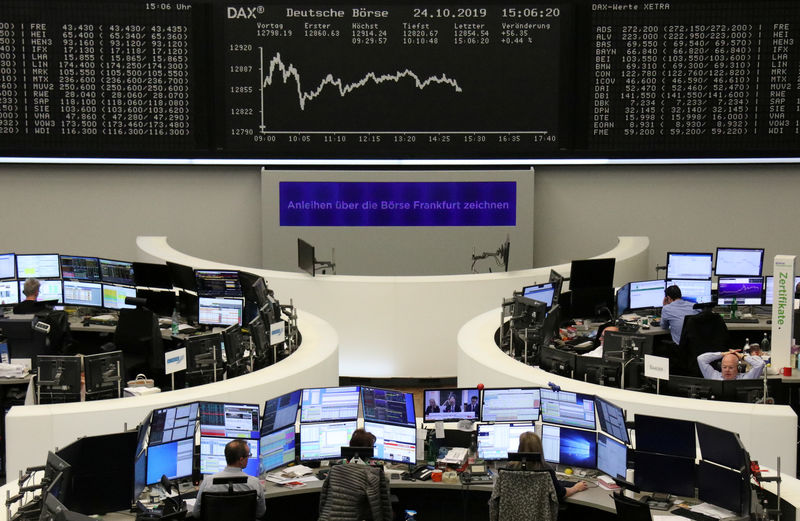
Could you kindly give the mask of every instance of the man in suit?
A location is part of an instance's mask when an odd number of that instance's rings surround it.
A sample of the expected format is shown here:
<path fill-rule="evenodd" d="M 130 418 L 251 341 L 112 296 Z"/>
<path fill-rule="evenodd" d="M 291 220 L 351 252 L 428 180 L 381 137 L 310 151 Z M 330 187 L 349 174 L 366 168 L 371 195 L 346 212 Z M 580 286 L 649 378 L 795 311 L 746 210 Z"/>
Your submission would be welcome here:
<path fill-rule="evenodd" d="M 475 419 L 479 418 L 479 412 L 480 406 L 478 402 L 478 396 L 472 396 L 470 403 L 464 405 L 464 412 L 475 412 Z"/>

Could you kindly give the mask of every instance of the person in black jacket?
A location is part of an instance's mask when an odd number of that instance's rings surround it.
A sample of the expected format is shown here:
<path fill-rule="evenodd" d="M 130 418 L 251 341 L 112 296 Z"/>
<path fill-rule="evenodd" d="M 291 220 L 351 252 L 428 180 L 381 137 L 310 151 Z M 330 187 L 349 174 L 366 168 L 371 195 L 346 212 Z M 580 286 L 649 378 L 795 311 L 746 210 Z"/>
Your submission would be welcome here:
<path fill-rule="evenodd" d="M 16 305 L 13 309 L 14 314 L 34 314 L 49 310 L 50 309 L 48 305 L 42 302 L 37 301 L 40 289 L 40 282 L 35 278 L 27 278 L 23 286 L 23 294 L 27 297 L 23 301 Z"/>

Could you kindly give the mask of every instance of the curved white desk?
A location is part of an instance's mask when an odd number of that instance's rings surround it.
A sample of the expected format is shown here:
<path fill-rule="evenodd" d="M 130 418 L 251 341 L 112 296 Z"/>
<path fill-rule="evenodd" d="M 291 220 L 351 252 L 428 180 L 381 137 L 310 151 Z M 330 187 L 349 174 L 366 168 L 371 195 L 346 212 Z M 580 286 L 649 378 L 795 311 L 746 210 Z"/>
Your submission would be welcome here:
<path fill-rule="evenodd" d="M 498 305 L 524 286 L 548 281 L 551 268 L 568 277 L 570 265 L 566 264 L 502 273 L 437 276 L 354 276 L 324 275 L 313 277 L 306 274 L 258 269 L 224 264 L 197 258 L 177 251 L 170 247 L 166 237 L 142 237 L 136 238 L 142 261 L 149 262 L 169 261 L 203 269 L 233 269 L 251 272 L 263 276 L 281 301 L 291 298 L 296 306 L 319 315 L 329 322 L 340 336 L 340 374 L 346 376 L 383 377 L 449 377 L 456 373 L 457 334 L 460 327 L 476 315 Z M 595 257 L 612 257 L 616 259 L 615 284 L 647 278 L 649 238 L 644 237 L 619 237 L 616 247 Z"/>
<path fill-rule="evenodd" d="M 555 375 L 517 361 L 502 352 L 493 341 L 494 334 L 499 325 L 500 308 L 478 315 L 463 326 L 458 335 L 458 387 L 472 387 L 482 383 L 487 387 L 532 386 L 546 387 L 549 381 L 570 391 L 598 395 L 626 409 L 629 420 L 637 413 L 697 421 L 739 433 L 741 438 L 751 457 L 767 467 L 775 468 L 777 457 L 781 457 L 783 473 L 794 476 L 796 468 L 797 416 L 789 406 L 753 404 L 711 401 L 658 395 L 601 386 Z"/>
<path fill-rule="evenodd" d="M 7 476 L 12 479 L 27 467 L 41 465 L 46 459 L 47 451 L 64 446 L 83 436 L 114 433 L 133 428 L 142 421 L 150 410 L 193 401 L 225 401 L 262 404 L 268 399 L 304 387 L 339 386 L 338 337 L 333 328 L 326 322 L 308 312 L 298 311 L 298 321 L 303 338 L 302 346 L 290 356 L 278 363 L 252 373 L 210 384 L 145 396 L 75 403 L 13 407 L 6 417 Z"/>

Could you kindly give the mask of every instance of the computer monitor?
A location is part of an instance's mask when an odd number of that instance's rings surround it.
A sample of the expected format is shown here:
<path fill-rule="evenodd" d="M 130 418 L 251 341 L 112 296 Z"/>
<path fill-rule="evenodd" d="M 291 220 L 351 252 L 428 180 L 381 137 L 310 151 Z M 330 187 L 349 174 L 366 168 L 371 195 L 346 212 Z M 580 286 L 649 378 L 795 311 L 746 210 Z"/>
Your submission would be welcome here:
<path fill-rule="evenodd" d="M 637 356 L 642 356 L 645 354 L 652 354 L 653 342 L 653 336 L 617 331 L 606 331 L 603 337 L 603 359 L 615 358 L 618 359 L 623 357 L 627 359 Z"/>
<path fill-rule="evenodd" d="M 671 252 L 667 252 L 667 264 L 666 279 L 710 279 L 712 275 L 712 253 Z"/>
<path fill-rule="evenodd" d="M 243 308 L 244 304 L 242 298 L 225 298 L 199 297 L 198 302 L 198 322 L 203 325 L 219 326 L 224 325 L 242 325 Z"/>
<path fill-rule="evenodd" d="M 548 346 L 542 346 L 539 353 L 539 364 L 542 369 L 551 373 L 567 377 L 571 377 L 576 365 L 576 354 Z"/>
<path fill-rule="evenodd" d="M 330 421 L 353 420 L 357 419 L 359 400 L 359 386 L 354 386 L 342 387 L 314 388 L 303 389 L 301 407 L 301 422 L 315 422 Z"/>
<path fill-rule="evenodd" d="M 61 277 L 64 279 L 73 279 L 96 282 L 101 282 L 101 275 L 99 259 L 95 257 L 88 257 L 64 255 L 60 255 Z"/>
<path fill-rule="evenodd" d="M 697 480 L 698 498 L 703 501 L 731 511 L 741 516 L 747 516 L 750 512 L 751 489 L 749 481 L 749 473 L 722 467 L 706 461 L 700 461 L 697 470 Z"/>
<path fill-rule="evenodd" d="M 527 286 L 523 288 L 523 296 L 530 299 L 540 301 L 545 303 L 548 309 L 553 305 L 554 295 L 554 288 L 552 283 L 549 282 L 542 284 Z"/>
<path fill-rule="evenodd" d="M 263 473 L 288 464 L 294 462 L 296 457 L 296 436 L 294 422 L 290 425 L 278 430 L 261 435 L 259 442 L 259 473 Z"/>
<path fill-rule="evenodd" d="M 174 291 L 168 291 L 144 289 L 137 287 L 136 292 L 137 298 L 146 299 L 145 307 L 154 313 L 159 316 L 166 317 L 171 316 L 177 305 Z"/>
<path fill-rule="evenodd" d="M 606 360 L 602 358 L 585 356 L 577 356 L 573 378 L 595 384 L 611 387 L 621 388 L 622 362 Z"/>
<path fill-rule="evenodd" d="M 198 320 L 199 310 L 199 299 L 196 295 L 187 291 L 179 291 L 177 299 L 179 315 L 190 322 Z"/>
<path fill-rule="evenodd" d="M 178 479 L 191 476 L 194 450 L 194 437 L 156 445 L 150 445 L 147 450 L 146 485 L 160 483 L 162 475 L 166 475 L 168 479 Z"/>
<path fill-rule="evenodd" d="M 236 324 L 228 326 L 222 333 L 224 347 L 228 369 L 228 376 L 235 376 L 231 373 L 243 374 L 245 368 L 242 367 L 242 371 L 232 370 L 235 366 L 245 366 L 245 349 L 243 339 L 243 334 L 240 326 Z"/>
<path fill-rule="evenodd" d="M 553 285 L 554 291 L 554 296 L 553 300 L 554 304 L 557 304 L 562 290 L 564 277 L 551 268 L 549 276 L 549 282 Z"/>
<path fill-rule="evenodd" d="M 122 351 L 113 351 L 83 356 L 86 394 L 87 399 L 121 397 L 122 381 L 124 370 Z"/>
<path fill-rule="evenodd" d="M 473 410 L 473 402 L 480 404 L 480 391 L 475 388 L 450 388 L 446 389 L 424 390 L 424 421 L 428 422 L 443 421 L 456 421 L 465 419 L 474 420 L 479 420 L 479 410 Z"/>
<path fill-rule="evenodd" d="M 102 281 L 106 283 L 132 286 L 135 285 L 135 280 L 133 266 L 133 262 L 105 259 L 99 258 Z"/>
<path fill-rule="evenodd" d="M 738 434 L 733 432 L 699 422 L 695 422 L 699 446 L 702 459 L 709 461 L 737 470 L 746 469 L 749 465 L 749 457 L 747 452 L 744 447 Z"/>
<path fill-rule="evenodd" d="M 296 390 L 274 398 L 265 401 L 264 412 L 261 425 L 261 435 L 263 436 L 269 433 L 286 427 L 295 425 L 301 397 L 301 390 Z"/>
<path fill-rule="evenodd" d="M 723 380 L 723 399 L 727 401 L 731 401 L 743 403 L 757 403 L 761 401 L 764 395 L 763 379 L 749 379 Z"/>
<path fill-rule="evenodd" d="M 0 279 L 15 278 L 17 273 L 16 270 L 16 255 L 13 253 L 4 253 L 0 255 Z"/>
<path fill-rule="evenodd" d="M 58 254 L 22 254 L 16 255 L 17 277 L 19 279 L 35 278 L 39 279 L 46 278 L 59 278 L 61 275 L 59 258 Z"/>
<path fill-rule="evenodd" d="M 496 423 L 492 424 L 478 424 L 477 429 L 477 443 L 478 457 L 487 460 L 507 460 L 509 453 L 517 452 L 519 447 L 519 439 L 522 434 L 526 432 L 535 432 L 535 426 L 531 423 Z"/>
<path fill-rule="evenodd" d="M 103 303 L 103 297 L 102 284 L 95 282 L 89 282 L 78 280 L 63 280 L 63 304 L 85 307 L 102 307 Z"/>
<path fill-rule="evenodd" d="M 671 494 L 687 497 L 693 497 L 695 492 L 696 473 L 694 457 L 682 457 L 671 455 L 652 453 L 637 450 L 634 454 L 634 484 L 641 491 Z"/>
<path fill-rule="evenodd" d="M 70 401 L 79 401 L 81 388 L 81 357 L 66 355 L 37 355 L 37 379 L 39 398 L 40 403 L 58 403 Z"/>
<path fill-rule="evenodd" d="M 305 461 L 310 461 L 328 459 L 340 459 L 341 447 L 349 445 L 350 438 L 357 427 L 357 422 L 353 420 L 310 424 L 306 423 L 300 423 L 300 460 Z"/>
<path fill-rule="evenodd" d="M 361 392 L 363 416 L 365 421 L 389 423 L 399 425 L 415 425 L 416 420 L 413 393 L 394 390 L 377 388 L 368 386 L 361 386 Z"/>
<path fill-rule="evenodd" d="M 89 517 L 72 511 L 66 507 L 58 497 L 58 495 L 46 490 L 42 495 L 43 497 L 41 512 L 38 518 L 39 521 L 83 521 L 93 519 Z M 57 481 L 63 482 L 63 478 Z"/>
<path fill-rule="evenodd" d="M 135 284 L 138 287 L 162 289 L 172 290 L 173 288 L 169 267 L 165 264 L 157 264 L 141 262 L 133 262 L 133 268 Z"/>
<path fill-rule="evenodd" d="M 590 429 L 595 429 L 595 415 L 594 396 L 566 391 L 555 391 L 548 389 L 541 389 L 541 395 L 542 405 L 541 409 L 543 421 L 560 425 Z"/>
<path fill-rule="evenodd" d="M 193 440 L 195 435 L 195 429 L 199 406 L 198 401 L 184 404 L 152 410 L 151 417 L 148 444 L 151 446 L 174 441 L 190 438 Z"/>
<path fill-rule="evenodd" d="M 764 300 L 763 298 L 764 305 L 772 305 L 774 299 L 773 295 L 774 289 L 774 276 L 766 276 L 764 282 Z M 790 287 L 787 288 L 787 297 L 788 301 L 796 297 L 795 293 L 795 289 L 800 282 L 800 276 L 796 276 L 794 280 L 794 284 Z"/>
<path fill-rule="evenodd" d="M 723 381 L 707 379 L 700 377 L 693 377 L 677 375 L 670 375 L 669 380 L 662 383 L 663 393 L 667 395 L 699 399 L 724 400 Z"/>
<path fill-rule="evenodd" d="M 201 436 L 232 438 L 243 438 L 256 439 L 260 437 L 260 423 L 259 406 L 255 404 L 249 404 L 214 402 L 200 402 L 199 408 L 200 428 Z"/>
<path fill-rule="evenodd" d="M 716 251 L 716 261 L 714 271 L 717 276 L 744 276 L 757 277 L 761 276 L 764 253 L 764 249 L 732 248 L 724 248 L 718 247 Z"/>
<path fill-rule="evenodd" d="M 165 262 L 169 270 L 172 284 L 172 287 L 195 292 L 197 291 L 197 286 L 194 271 L 191 267 L 167 261 Z"/>
<path fill-rule="evenodd" d="M 544 459 L 549 462 L 564 465 L 593 469 L 597 467 L 597 437 L 595 431 L 587 431 L 552 425 L 542 424 L 542 442 Z"/>
<path fill-rule="evenodd" d="M 261 314 L 259 314 L 249 323 L 249 332 L 255 348 L 254 369 L 258 369 L 269 366 L 274 362 L 273 349 L 269 341 L 269 335 L 267 327 Z"/>
<path fill-rule="evenodd" d="M 131 498 L 131 505 L 135 504 L 140 498 L 146 486 L 147 474 L 146 475 L 147 465 L 147 457 L 144 451 L 137 454 L 134 461 L 134 467 L 133 488 Z"/>
<path fill-rule="evenodd" d="M 0 306 L 13 306 L 20 302 L 20 294 L 18 280 L 7 280 L 5 281 L 0 281 Z"/>
<path fill-rule="evenodd" d="M 630 298 L 629 305 L 631 310 L 636 310 L 656 308 L 661 308 L 665 297 L 666 281 L 662 279 L 656 280 L 630 282 Z"/>
<path fill-rule="evenodd" d="M 668 279 L 666 286 L 668 287 L 675 285 L 680 288 L 683 300 L 695 303 L 710 303 L 712 300 L 712 284 L 711 280 L 670 279 Z"/>
<path fill-rule="evenodd" d="M 718 305 L 730 305 L 735 297 L 738 304 L 747 305 L 762 305 L 762 297 L 763 279 L 759 276 L 753 277 L 719 277 L 718 282 Z"/>
<path fill-rule="evenodd" d="M 218 333 L 212 333 L 188 337 L 185 342 L 187 363 L 186 378 L 194 384 L 210 383 L 221 379 L 224 365 L 222 354 L 222 336 Z"/>
<path fill-rule="evenodd" d="M 135 305 L 124 304 L 127 297 L 136 297 L 136 289 L 133 287 L 128 287 L 102 283 L 103 303 L 102 305 L 104 308 L 117 310 L 122 309 L 135 309 Z"/>
<path fill-rule="evenodd" d="M 630 282 L 621 287 L 617 290 L 616 299 L 616 312 L 617 316 L 624 314 L 630 309 Z"/>
<path fill-rule="evenodd" d="M 634 418 L 635 430 L 636 450 L 646 452 L 670 455 L 694 459 L 696 455 L 695 434 L 694 422 L 690 421 L 677 419 L 635 414 Z"/>
<path fill-rule="evenodd" d="M 239 272 L 230 270 L 195 270 L 195 274 L 198 296 L 203 297 L 242 297 L 242 289 L 239 280 Z"/>
<path fill-rule="evenodd" d="M 379 423 L 364 419 L 364 429 L 373 434 L 376 438 L 374 449 L 373 458 L 390 462 L 414 464 L 416 461 L 416 429 L 413 425 L 403 425 Z"/>
<path fill-rule="evenodd" d="M 63 303 L 63 284 L 61 280 L 39 280 L 40 285 L 37 300 L 39 302 L 55 301 L 59 303 Z M 25 281 L 23 280 L 18 280 L 18 293 L 20 301 L 24 301 L 26 297 L 23 292 Z"/>
<path fill-rule="evenodd" d="M 569 287 L 571 291 L 584 289 L 603 288 L 611 288 L 613 285 L 615 262 L 615 258 L 575 260 L 571 262 Z"/>
<path fill-rule="evenodd" d="M 481 408 L 481 420 L 485 422 L 510 422 L 535 421 L 539 419 L 541 401 L 540 388 L 501 388 L 497 389 L 483 389 L 483 402 Z"/>
<path fill-rule="evenodd" d="M 570 312 L 572 318 L 590 318 L 598 316 L 602 316 L 611 319 L 612 310 L 616 303 L 614 289 L 613 287 L 606 287 L 602 288 L 589 288 L 570 290 L 571 299 Z"/>
<path fill-rule="evenodd" d="M 250 452 L 250 457 L 246 466 L 243 470 L 244 473 L 255 477 L 259 476 L 260 459 L 259 444 L 259 439 L 226 438 L 222 437 L 204 436 L 200 436 L 200 472 L 205 475 L 210 474 L 214 474 L 225 469 L 227 464 L 224 452 L 225 446 L 235 439 L 241 439 L 248 444 Z"/>
<path fill-rule="evenodd" d="M 626 481 L 627 472 L 628 450 L 627 446 L 602 433 L 597 433 L 597 469 L 618 480 Z"/>
<path fill-rule="evenodd" d="M 315 247 L 299 238 L 297 239 L 298 259 L 298 266 L 301 270 L 306 272 L 313 276 L 315 275 Z"/>
<path fill-rule="evenodd" d="M 626 444 L 630 444 L 626 423 L 625 413 L 622 408 L 597 396 L 596 395 L 595 400 L 600 430 L 612 436 Z"/>

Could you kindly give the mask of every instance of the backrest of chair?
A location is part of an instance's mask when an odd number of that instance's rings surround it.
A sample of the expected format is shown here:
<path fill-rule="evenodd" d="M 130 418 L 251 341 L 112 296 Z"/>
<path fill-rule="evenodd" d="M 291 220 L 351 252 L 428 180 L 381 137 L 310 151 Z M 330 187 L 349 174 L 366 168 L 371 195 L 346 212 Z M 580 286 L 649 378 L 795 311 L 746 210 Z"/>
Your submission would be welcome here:
<path fill-rule="evenodd" d="M 32 326 L 33 316 L 29 315 L 24 318 L 0 318 L 0 328 L 7 339 L 9 354 L 10 358 L 30 358 L 32 361 L 36 355 L 43 354 L 47 354 L 46 336 L 44 333 L 34 330 Z"/>
<path fill-rule="evenodd" d="M 145 357 L 149 365 L 154 368 L 163 368 L 163 344 L 157 318 L 153 312 L 145 308 L 120 310 L 118 323 L 115 333 L 114 342 L 125 355 L 127 360 L 131 356 Z"/>
<path fill-rule="evenodd" d="M 614 493 L 614 498 L 617 514 L 617 519 L 623 521 L 652 521 L 651 510 L 650 512 L 649 504 L 625 497 L 618 493 Z"/>
<path fill-rule="evenodd" d="M 496 487 L 499 487 L 498 519 L 502 521 L 510 513 L 524 513 L 527 518 L 545 520 L 556 519 L 558 514 L 558 499 L 551 473 L 547 470 L 504 470 L 500 471 Z"/>
<path fill-rule="evenodd" d="M 697 356 L 705 352 L 723 350 L 728 348 L 729 336 L 727 327 L 722 316 L 709 310 L 707 310 L 695 315 L 689 315 L 685 317 L 679 346 L 684 358 L 689 374 L 693 376 L 701 376 L 696 360 Z"/>
<path fill-rule="evenodd" d="M 212 485 L 227 485 L 229 494 L 233 492 L 233 484 L 247 484 L 247 475 L 243 476 L 217 477 L 213 478 Z"/>
<path fill-rule="evenodd" d="M 218 493 L 216 492 L 203 492 L 201 496 L 201 520 L 206 521 L 217 521 L 221 520 L 230 521 L 254 521 L 256 512 L 257 495 L 255 490 L 248 490 L 246 491 L 239 491 Z"/>

